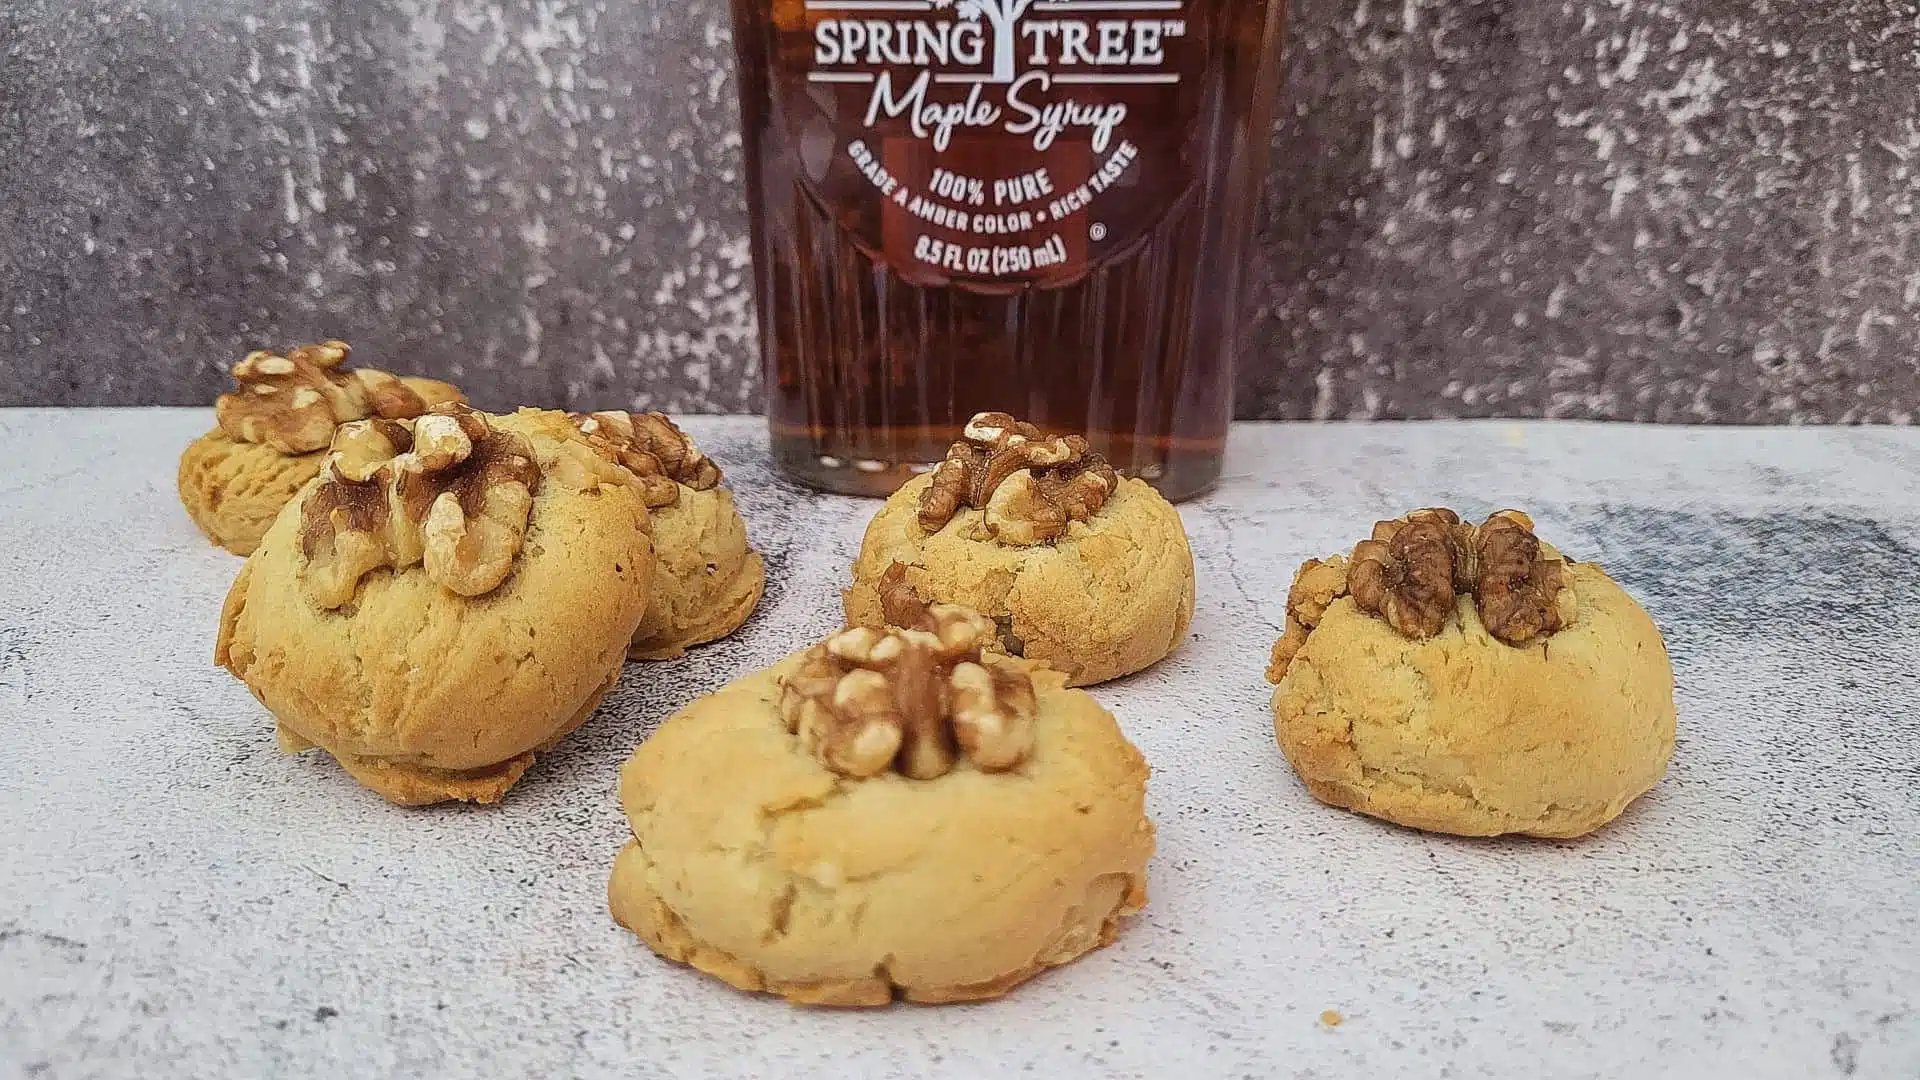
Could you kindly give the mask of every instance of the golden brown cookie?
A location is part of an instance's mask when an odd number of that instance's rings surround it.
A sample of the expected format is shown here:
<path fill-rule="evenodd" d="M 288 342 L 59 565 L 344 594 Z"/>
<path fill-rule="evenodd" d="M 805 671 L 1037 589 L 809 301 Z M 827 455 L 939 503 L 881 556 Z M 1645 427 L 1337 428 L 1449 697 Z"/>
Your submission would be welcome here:
<path fill-rule="evenodd" d="M 539 753 L 581 723 L 617 678 L 631 634 L 645 608 L 654 564 L 643 496 L 632 474 L 604 461 L 576 440 L 564 414 L 530 411 L 494 418 L 448 403 L 413 421 L 369 420 L 342 426 L 323 470 L 278 516 L 228 594 L 215 659 L 239 677 L 275 716 L 284 748 L 325 748 L 360 782 L 394 802 L 497 801 Z"/>
<path fill-rule="evenodd" d="M 296 349 L 284 356 L 257 351 L 233 368 L 240 389 L 221 396 L 215 408 L 219 426 L 190 444 L 180 459 L 177 478 L 180 498 L 191 519 L 212 541 L 238 555 L 250 554 L 282 506 L 320 471 L 332 433 L 339 423 L 375 416 L 401 418 L 416 416 L 435 403 L 466 400 L 456 387 L 431 379 L 393 376 L 370 369 L 347 370 L 343 365 L 350 352 L 345 343 L 333 341 Z"/>
<path fill-rule="evenodd" d="M 250 555 L 284 504 L 320 472 L 326 451 L 288 456 L 262 444 L 238 442 L 218 427 L 190 443 L 182 455 L 177 473 L 179 495 L 188 515 L 211 541 L 237 555 Z"/>
<path fill-rule="evenodd" d="M 1278 684 L 1272 702 L 1279 745 L 1315 798 L 1414 828 L 1464 835 L 1580 836 L 1608 823 L 1663 776 L 1676 739 L 1673 676 L 1661 636 L 1648 614 L 1595 564 L 1570 561 L 1534 537 L 1530 518 L 1505 510 L 1478 526 L 1464 524 L 1448 510 L 1424 510 L 1380 525 L 1349 557 L 1304 563 L 1289 592 L 1286 633 L 1275 646 L 1268 678 Z"/>
<path fill-rule="evenodd" d="M 935 473 L 913 479 L 887 500 L 868 527 L 844 601 L 849 625 L 879 626 L 888 621 L 890 604 L 943 601 L 970 607 L 997 621 L 1003 648 L 1068 674 L 1069 685 L 1092 685 L 1143 669 L 1168 655 L 1187 634 L 1194 606 L 1194 563 L 1179 513 L 1144 481 L 1120 478 L 1076 436 L 1048 438 L 1003 414 L 980 414 Z"/>
<path fill-rule="evenodd" d="M 657 563 L 650 604 L 631 645 L 630 656 L 636 659 L 668 659 L 681 655 L 685 648 L 731 635 L 752 613 L 764 590 L 764 561 L 749 545 L 746 530 L 718 467 L 664 414 L 607 411 L 572 415 L 582 437 L 636 474 L 646 489 L 653 528 Z"/>
<path fill-rule="evenodd" d="M 731 683 L 672 717 L 637 751 L 622 773 L 621 797 L 633 834 L 615 861 L 608 892 L 613 915 L 663 957 L 706 972 L 742 990 L 774 993 L 801 1004 L 884 1005 L 896 997 L 931 1003 L 987 999 L 1115 939 L 1119 919 L 1141 908 L 1154 831 L 1143 810 L 1147 764 L 1091 696 L 1064 688 L 1057 673 L 979 652 L 993 625 L 979 615 L 939 604 L 912 630 L 849 629 L 800 655 Z"/>

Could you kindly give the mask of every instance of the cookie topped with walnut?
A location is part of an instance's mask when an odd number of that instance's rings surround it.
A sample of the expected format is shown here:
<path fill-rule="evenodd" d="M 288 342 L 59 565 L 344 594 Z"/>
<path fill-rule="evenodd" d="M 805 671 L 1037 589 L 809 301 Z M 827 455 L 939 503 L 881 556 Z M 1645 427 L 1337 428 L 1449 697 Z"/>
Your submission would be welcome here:
<path fill-rule="evenodd" d="M 995 621 L 998 648 L 1065 672 L 1071 685 L 1091 685 L 1140 670 L 1167 656 L 1187 634 L 1194 603 L 1194 563 L 1179 513 L 1145 481 L 1122 477 L 1077 434 L 1048 434 L 1003 412 L 976 414 L 935 470 L 906 484 L 888 500 L 869 525 L 844 602 L 849 625 L 882 626 L 890 608 L 937 602 L 961 603 Z"/>
<path fill-rule="evenodd" d="M 1570 838 L 1598 829 L 1661 779 L 1675 743 L 1673 675 L 1660 633 L 1646 612 L 1596 565 L 1567 558 L 1536 536 L 1530 516 L 1515 510 L 1499 511 L 1475 526 L 1448 509 L 1432 508 L 1380 523 L 1346 555 L 1309 560 L 1298 569 L 1286 599 L 1285 631 L 1272 650 L 1268 679 L 1278 685 L 1272 701 L 1278 744 L 1316 799 L 1416 828 L 1467 835 L 1525 834 Z"/>
<path fill-rule="evenodd" d="M 667 659 L 680 655 L 686 648 L 725 637 L 740 627 L 755 609 L 765 587 L 764 559 L 750 547 L 745 526 L 719 467 L 694 444 L 693 440 L 663 413 L 598 412 L 569 414 L 583 441 L 637 475 L 651 513 L 657 562 L 652 601 L 629 649 L 635 659 Z"/>
<path fill-rule="evenodd" d="M 543 751 L 585 720 L 619 675 L 627 646 L 649 602 L 654 563 L 646 498 L 636 476 L 580 443 L 566 414 L 531 410 L 497 417 L 446 402 L 413 419 L 367 419 L 345 423 L 335 432 L 321 472 L 279 515 L 234 582 L 222 614 L 216 657 L 273 713 L 284 749 L 325 749 L 356 780 L 394 802 L 497 801 Z"/>
<path fill-rule="evenodd" d="M 457 388 L 437 380 L 396 376 L 376 369 L 348 367 L 350 348 L 345 342 L 330 340 L 278 353 L 256 350 L 231 368 L 237 387 L 215 400 L 216 428 L 188 446 L 178 468 L 179 495 L 191 518 L 211 540 L 236 554 L 249 554 L 285 503 L 319 473 L 334 434 L 342 424 L 372 418 L 395 420 L 416 417 L 437 403 L 466 400 Z"/>
<path fill-rule="evenodd" d="M 614 917 L 657 952 L 745 990 L 777 994 L 799 1004 L 884 1005 L 897 998 L 933 1003 L 989 999 L 1114 939 L 1121 919 L 1142 907 L 1154 831 L 1144 812 L 1146 764 L 1106 711 L 1086 693 L 1066 689 L 1059 673 L 994 653 L 994 622 L 964 607 L 933 603 L 904 625 L 851 628 L 691 704 L 641 745 L 623 771 L 620 794 L 633 834 L 615 860 L 608 893 Z"/>

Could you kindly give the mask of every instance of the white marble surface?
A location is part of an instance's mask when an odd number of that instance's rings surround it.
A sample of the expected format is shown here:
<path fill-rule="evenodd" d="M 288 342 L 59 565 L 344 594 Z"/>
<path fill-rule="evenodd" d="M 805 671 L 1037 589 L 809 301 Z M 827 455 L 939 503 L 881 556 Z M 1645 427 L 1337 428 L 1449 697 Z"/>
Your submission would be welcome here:
<path fill-rule="evenodd" d="M 1200 563 L 1194 640 L 1155 671 L 1097 691 L 1156 766 L 1149 804 L 1161 830 L 1150 905 L 1113 946 L 990 1005 L 857 1013 L 794 1010 L 661 963 L 604 914 L 603 877 L 625 826 L 611 794 L 619 764 L 660 718 L 710 687 L 834 626 L 836 594 L 872 503 L 809 496 L 768 480 L 757 420 L 695 420 L 689 425 L 729 470 L 774 578 L 764 608 L 741 636 L 676 663 L 633 666 L 602 712 L 493 809 L 398 810 L 361 791 L 323 757 L 279 754 L 260 706 L 210 661 L 218 604 L 238 564 L 200 539 L 174 501 L 174 456 L 210 419 L 205 411 L 0 411 L 0 1076 L 36 1077 L 501 1076 L 1484 1076 L 1920 1076 L 1920 440 L 1919 431 L 1680 429 L 1534 424 L 1240 428 L 1220 491 L 1183 509 Z M 1604 562 L 1667 630 L 1679 681 L 1680 740 L 1669 778 L 1611 827 L 1581 842 L 1477 842 L 1421 835 L 1316 805 L 1273 747 L 1261 672 L 1295 562 L 1348 544 L 1379 516 L 1438 501 L 1475 513 L 1518 503 L 1571 553 Z"/>

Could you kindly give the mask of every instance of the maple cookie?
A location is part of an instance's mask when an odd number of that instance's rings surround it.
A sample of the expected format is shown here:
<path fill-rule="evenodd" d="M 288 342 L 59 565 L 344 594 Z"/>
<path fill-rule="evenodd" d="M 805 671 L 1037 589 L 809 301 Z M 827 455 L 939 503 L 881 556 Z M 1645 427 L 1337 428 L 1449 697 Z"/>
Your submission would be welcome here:
<path fill-rule="evenodd" d="M 620 793 L 633 836 L 616 858 L 608 889 L 612 915 L 658 953 L 745 990 L 775 993 L 802 1005 L 883 1005 L 898 997 L 926 1004 L 987 999 L 1115 939 L 1119 920 L 1142 907 L 1154 833 L 1143 809 L 1148 766 L 1106 711 L 1085 692 L 1066 690 L 1058 673 L 980 651 L 995 633 L 990 620 L 960 608 L 937 604 L 912 628 L 855 628 L 692 703 L 641 745 L 623 771 Z"/>
<path fill-rule="evenodd" d="M 1274 646 L 1268 679 L 1278 684 L 1272 703 L 1279 745 L 1316 799 L 1418 829 L 1477 836 L 1518 833 L 1549 837 L 1577 837 L 1603 826 L 1662 777 L 1675 744 L 1673 675 L 1661 636 L 1648 614 L 1595 564 L 1574 562 L 1537 539 L 1527 515 L 1505 510 L 1473 527 L 1445 509 L 1428 509 L 1381 524 L 1345 558 L 1310 560 L 1299 569 L 1288 595 L 1285 635 Z"/>
<path fill-rule="evenodd" d="M 570 416 L 583 439 L 638 477 L 650 511 L 657 562 L 650 605 L 628 651 L 634 659 L 668 659 L 681 655 L 685 648 L 731 635 L 751 615 L 763 592 L 765 581 L 763 558 L 749 546 L 744 522 L 722 482 L 722 472 L 665 414 L 608 411 Z"/>
<path fill-rule="evenodd" d="M 541 752 L 583 722 L 618 677 L 632 632 L 647 604 L 653 561 L 644 499 L 632 474 L 608 463 L 576 440 L 565 414 L 528 411 L 498 418 L 446 403 L 414 421 L 369 420 L 342 426 L 321 473 L 276 520 L 228 593 L 215 658 L 242 680 L 277 719 L 281 745 L 290 751 L 324 748 L 358 781 L 395 803 L 496 802 Z"/>
<path fill-rule="evenodd" d="M 921 602 L 955 602 L 996 620 L 1001 648 L 1066 673 L 1070 685 L 1092 685 L 1143 669 L 1168 655 L 1186 635 L 1194 607 L 1194 563 L 1179 513 L 1144 481 L 1122 478 L 1078 436 L 1043 437 L 1038 430 L 1001 412 L 976 415 L 936 470 L 909 482 L 889 498 L 868 527 L 844 601 L 848 624 L 879 627 Z"/>
<path fill-rule="evenodd" d="M 457 388 L 431 379 L 398 377 L 378 370 L 344 368 L 350 349 L 343 341 L 328 341 L 291 350 L 284 356 L 262 351 L 251 353 L 231 369 L 239 388 L 216 399 L 216 428 L 189 445 L 180 460 L 177 479 L 180 496 L 191 519 L 214 542 L 238 555 L 250 554 L 283 505 L 320 472 L 332 436 L 340 423 L 374 417 L 397 419 L 417 416 L 436 403 L 465 400 Z"/>

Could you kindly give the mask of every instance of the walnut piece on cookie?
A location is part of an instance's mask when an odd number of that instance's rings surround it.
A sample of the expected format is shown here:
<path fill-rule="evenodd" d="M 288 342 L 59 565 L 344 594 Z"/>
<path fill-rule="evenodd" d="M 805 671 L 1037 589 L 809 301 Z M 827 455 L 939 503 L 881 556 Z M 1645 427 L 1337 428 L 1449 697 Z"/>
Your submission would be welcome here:
<path fill-rule="evenodd" d="M 865 777 L 893 768 L 914 779 L 932 779 L 948 772 L 961 755 L 984 771 L 1000 771 L 1020 765 L 1032 747 L 1034 692 L 1029 674 L 1005 665 L 982 665 L 981 649 L 994 640 L 993 622 L 967 609 L 937 603 L 909 627 L 853 628 L 839 632 L 802 655 L 798 669 L 784 681 L 781 711 L 789 727 L 822 763 L 846 776 Z"/>
<path fill-rule="evenodd" d="M 764 560 L 749 544 L 745 526 L 719 469 L 671 419 L 660 413 L 599 412 L 569 414 L 581 440 L 598 454 L 632 473 L 651 509 L 657 561 L 653 602 L 634 635 L 629 654 L 634 659 L 667 659 L 681 655 L 687 647 L 720 639 L 734 632 L 751 615 L 765 588 Z"/>
<path fill-rule="evenodd" d="M 493 590 L 507 576 L 521 547 L 541 475 L 526 438 L 491 425 L 483 414 L 458 404 L 445 404 L 414 421 L 356 421 L 340 428 L 318 486 L 301 504 L 302 579 L 317 604 L 336 609 L 351 600 L 363 576 L 379 567 L 403 570 L 422 563 L 429 578 L 461 596 L 477 596 Z"/>
<path fill-rule="evenodd" d="M 421 414 L 434 404 L 465 399 L 455 387 L 429 379 L 401 377 L 369 369 L 347 370 L 348 346 L 343 342 L 329 341 L 290 350 L 284 355 L 258 350 L 232 367 L 238 388 L 216 400 L 217 427 L 191 444 L 183 454 L 178 471 L 178 491 L 191 519 L 216 543 L 237 554 L 249 554 L 283 505 L 319 472 L 330 440 L 340 424 L 368 418 L 407 419 Z"/>
<path fill-rule="evenodd" d="M 1145 815 L 1146 764 L 1106 711 L 1086 693 L 1064 689 L 1060 675 L 980 651 L 993 634 L 992 621 L 970 611 L 936 603 L 912 627 L 853 628 L 690 704 L 639 747 L 623 771 L 620 796 L 633 834 L 616 859 L 608 887 L 612 914 L 656 952 L 745 990 L 778 994 L 799 1005 L 875 1006 L 899 999 L 928 1003 L 987 999 L 1115 939 L 1120 919 L 1142 907 L 1154 829 Z"/>
<path fill-rule="evenodd" d="M 1194 562 L 1179 513 L 1144 481 L 1120 477 L 1077 434 L 1049 437 L 1003 413 L 982 413 L 969 422 L 964 437 L 932 473 L 914 478 L 888 499 L 869 525 L 843 602 L 848 625 L 878 627 L 894 621 L 899 604 L 953 603 L 979 611 L 996 625 L 1001 649 L 1063 671 L 1072 685 L 1092 685 L 1140 670 L 1167 656 L 1187 634 L 1194 602 Z"/>
<path fill-rule="evenodd" d="M 962 440 L 953 444 L 920 496 L 917 517 L 924 531 L 939 532 L 959 509 L 971 507 L 984 511 L 983 520 L 987 533 L 1003 543 L 1026 546 L 1047 542 L 1064 533 L 1070 521 L 1085 521 L 1106 501 L 1118 484 L 1118 475 L 1100 455 L 1092 453 L 1085 438 L 1078 435 L 1044 437 L 1038 429 L 1005 413 L 991 412 L 976 414 L 964 428 Z"/>
<path fill-rule="evenodd" d="M 341 427 L 319 477 L 277 518 L 231 588 L 223 614 L 215 660 L 235 674 L 274 715 L 283 747 L 324 749 L 357 781 L 395 802 L 497 801 L 540 753 L 584 721 L 619 675 L 628 642 L 647 605 L 654 564 L 646 504 L 630 472 L 606 463 L 580 442 L 565 414 L 528 411 L 494 417 L 449 403 L 413 420 L 364 420 Z"/>
<path fill-rule="evenodd" d="M 584 440 L 633 473 L 646 493 L 650 509 L 668 507 L 679 502 L 681 485 L 696 491 L 712 490 L 723 480 L 721 471 L 668 416 L 655 412 L 636 414 L 619 411 L 568 414 Z"/>
<path fill-rule="evenodd" d="M 343 341 L 331 340 L 294 349 L 282 355 L 264 351 L 251 352 L 231 369 L 239 388 L 216 399 L 216 418 L 220 428 L 237 441 L 266 444 L 285 454 L 302 454 L 326 448 L 339 424 L 371 417 L 398 419 L 421 415 L 428 403 L 401 379 L 384 371 L 345 368 L 351 348 Z"/>
<path fill-rule="evenodd" d="M 1557 837 L 1582 836 L 1611 820 L 1662 776 L 1673 747 L 1675 714 L 1671 668 L 1658 630 L 1644 611 L 1595 565 L 1570 561 L 1536 537 L 1531 518 L 1517 510 L 1500 511 L 1476 527 L 1446 509 L 1425 509 L 1380 524 L 1347 555 L 1303 562 L 1288 592 L 1284 632 L 1272 649 L 1269 670 L 1278 743 L 1312 793 L 1323 801 L 1417 828 L 1474 836 L 1514 832 Z"/>
<path fill-rule="evenodd" d="M 1378 616 L 1406 637 L 1424 639 L 1437 635 L 1454 616 L 1459 596 L 1472 597 L 1482 624 L 1493 637 L 1516 646 L 1572 625 L 1578 614 L 1578 596 L 1565 572 L 1566 561 L 1534 536 L 1532 519 L 1518 510 L 1499 510 L 1479 526 L 1463 523 L 1452 510 L 1428 507 L 1394 520 L 1377 522 L 1371 537 L 1357 544 L 1347 558 L 1309 559 L 1298 570 L 1288 595 L 1285 632 L 1273 649 L 1268 681 L 1278 682 L 1295 653 L 1334 599 L 1350 594 L 1357 609 Z"/>

